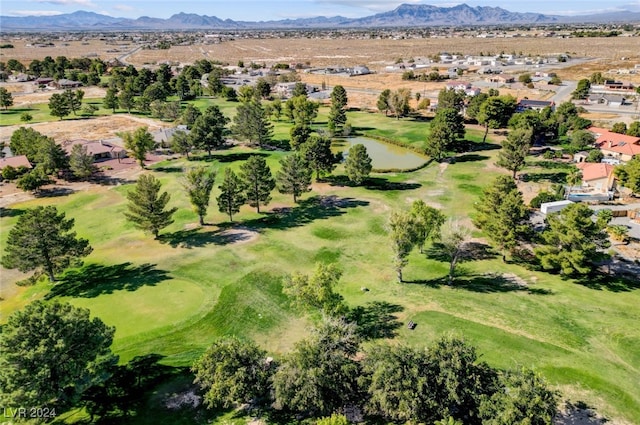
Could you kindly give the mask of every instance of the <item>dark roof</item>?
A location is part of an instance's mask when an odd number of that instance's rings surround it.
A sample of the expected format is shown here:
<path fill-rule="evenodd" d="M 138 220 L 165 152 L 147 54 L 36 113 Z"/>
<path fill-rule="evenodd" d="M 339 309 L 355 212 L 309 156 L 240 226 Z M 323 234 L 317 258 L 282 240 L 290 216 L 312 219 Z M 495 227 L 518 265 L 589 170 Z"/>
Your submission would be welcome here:
<path fill-rule="evenodd" d="M 526 99 L 522 99 L 518 104 L 519 106 L 524 107 L 544 107 L 553 105 L 554 103 L 553 101 L 535 100 Z"/>

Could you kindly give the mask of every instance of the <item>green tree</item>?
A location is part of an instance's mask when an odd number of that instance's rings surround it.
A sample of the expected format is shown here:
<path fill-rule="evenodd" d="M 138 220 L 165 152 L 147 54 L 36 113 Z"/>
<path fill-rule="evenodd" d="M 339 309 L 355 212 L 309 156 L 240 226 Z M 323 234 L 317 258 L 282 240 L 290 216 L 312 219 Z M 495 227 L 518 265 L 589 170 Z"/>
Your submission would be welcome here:
<path fill-rule="evenodd" d="M 480 107 L 486 100 L 489 96 L 485 93 L 479 93 L 478 95 L 471 97 L 465 110 L 465 115 L 471 119 L 476 120 L 478 115 L 480 111 Z"/>
<path fill-rule="evenodd" d="M 230 221 L 233 221 L 233 214 L 239 212 L 241 206 L 246 203 L 245 187 L 242 181 L 230 168 L 226 168 L 223 181 L 219 188 L 221 192 L 217 199 L 219 211 L 228 215 Z"/>
<path fill-rule="evenodd" d="M 618 178 L 620 185 L 630 190 L 635 194 L 640 194 L 640 156 L 636 156 L 625 164 L 617 167 L 614 170 L 614 175 Z"/>
<path fill-rule="evenodd" d="M 372 169 L 371 161 L 372 161 L 368 154 L 365 146 L 361 144 L 356 144 L 349 149 L 345 164 L 345 171 L 350 181 L 357 185 L 361 185 L 363 181 L 367 179 Z"/>
<path fill-rule="evenodd" d="M 345 415 L 334 413 L 330 416 L 324 417 L 316 421 L 315 425 L 349 425 L 350 423 Z"/>
<path fill-rule="evenodd" d="M 201 116 L 196 119 L 191 129 L 190 136 L 194 146 L 207 150 L 209 159 L 211 157 L 211 153 L 213 149 L 219 148 L 224 144 L 226 136 L 228 132 L 226 126 L 229 120 L 220 110 L 217 105 L 210 105 Z"/>
<path fill-rule="evenodd" d="M 303 156 L 297 153 L 281 158 L 280 164 L 281 168 L 276 175 L 277 186 L 280 193 L 288 194 L 292 194 L 294 203 L 297 202 L 298 197 L 310 190 L 312 176 L 312 172 Z"/>
<path fill-rule="evenodd" d="M 263 78 L 259 78 L 257 81 L 256 86 L 256 90 L 258 94 L 261 98 L 265 99 L 269 98 L 269 97 L 271 93 L 271 86 L 268 81 Z"/>
<path fill-rule="evenodd" d="M 233 119 L 234 125 L 231 130 L 236 137 L 241 140 L 247 140 L 251 143 L 256 143 L 260 146 L 267 144 L 271 141 L 273 133 L 273 125 L 269 122 L 264 110 L 259 100 L 254 99 L 243 103 L 238 106 L 236 114 Z"/>
<path fill-rule="evenodd" d="M 310 338 L 297 343 L 293 351 L 286 355 L 273 377 L 273 385 L 275 397 L 275 406 L 297 412 L 304 412 L 316 415 L 327 415 L 346 405 L 359 400 L 357 383 L 358 365 L 354 358 L 358 350 L 360 341 L 355 324 L 336 319 L 325 319 L 318 329 L 314 330 Z"/>
<path fill-rule="evenodd" d="M 532 78 L 530 74 L 526 73 L 519 75 L 518 80 L 519 82 L 524 84 L 528 84 L 532 82 Z"/>
<path fill-rule="evenodd" d="M 387 225 L 392 245 L 393 257 L 393 264 L 397 277 L 398 284 L 403 282 L 403 269 L 408 263 L 408 256 L 415 245 L 417 239 L 413 217 L 410 213 L 402 211 L 393 211 L 390 216 Z"/>
<path fill-rule="evenodd" d="M 455 270 L 464 253 L 471 234 L 470 230 L 459 222 L 450 219 L 443 224 L 440 235 L 439 242 L 436 247 L 440 252 L 448 258 L 449 264 L 449 268 L 448 281 L 449 285 L 453 285 Z"/>
<path fill-rule="evenodd" d="M 132 132 L 125 132 L 122 136 L 125 147 L 138 162 L 140 166 L 144 169 L 144 162 L 146 158 L 146 154 L 152 151 L 155 147 L 156 143 L 146 127 L 141 127 Z"/>
<path fill-rule="evenodd" d="M 259 101 L 260 97 L 255 87 L 246 85 L 242 85 L 238 90 L 238 100 L 243 103 L 248 103 L 254 101 Z"/>
<path fill-rule="evenodd" d="M 425 241 L 437 239 L 440 233 L 440 229 L 446 218 L 438 209 L 428 206 L 421 200 L 415 200 L 412 205 L 410 212 L 412 219 L 415 245 L 417 245 L 422 254 Z"/>
<path fill-rule="evenodd" d="M 334 264 L 328 264 L 316 263 L 314 274 L 310 276 L 297 273 L 288 276 L 284 279 L 283 286 L 283 293 L 293 299 L 293 303 L 298 306 L 304 308 L 315 308 L 321 310 L 326 314 L 335 316 L 345 312 L 345 307 L 343 304 L 343 297 L 334 290 L 342 275 L 342 271 Z"/>
<path fill-rule="evenodd" d="M 521 194 L 518 190 L 514 180 L 507 176 L 498 176 L 492 184 L 484 189 L 483 195 L 475 205 L 477 213 L 474 222 L 477 227 L 484 231 L 488 238 L 502 251 L 503 261 L 507 261 L 505 251 L 515 248 L 519 239 L 528 231 L 528 213 Z"/>
<path fill-rule="evenodd" d="M 30 191 L 37 192 L 43 186 L 53 182 L 52 181 L 41 166 L 37 166 L 27 173 L 22 175 L 17 181 L 16 186 L 20 189 L 24 191 Z"/>
<path fill-rule="evenodd" d="M 161 183 L 156 178 L 149 174 L 144 174 L 140 176 L 134 189 L 129 191 L 126 196 L 128 200 L 126 218 L 133 223 L 135 227 L 144 231 L 152 233 L 155 239 L 158 239 L 159 231 L 173 223 L 172 215 L 177 211 L 177 208 L 165 209 L 171 197 L 167 192 L 160 193 Z"/>
<path fill-rule="evenodd" d="M 496 163 L 497 166 L 504 168 L 512 172 L 514 180 L 517 176 L 517 174 L 526 164 L 525 160 L 531 146 L 532 134 L 531 130 L 525 129 L 518 129 L 510 131 L 505 141 L 503 141 L 501 150 L 498 154 L 498 160 Z"/>
<path fill-rule="evenodd" d="M 578 81 L 577 86 L 573 93 L 572 94 L 572 98 L 575 99 L 583 99 L 587 98 L 590 92 L 591 82 L 587 79 L 582 79 Z"/>
<path fill-rule="evenodd" d="M 613 125 L 611 131 L 615 133 L 622 134 L 626 134 L 627 130 L 627 126 L 626 123 L 622 122 L 618 122 L 614 124 Z"/>
<path fill-rule="evenodd" d="M 301 82 L 296 82 L 292 91 L 292 97 L 302 96 L 306 98 L 308 94 L 307 91 L 307 86 L 305 83 Z"/>
<path fill-rule="evenodd" d="M 552 423 L 557 412 L 558 394 L 549 388 L 543 377 L 530 370 L 523 369 L 517 372 L 507 372 L 500 375 L 501 389 L 492 395 L 483 397 L 480 407 L 480 416 L 483 424 L 490 425 L 544 425 Z"/>
<path fill-rule="evenodd" d="M 384 112 L 386 116 L 391 108 L 389 102 L 391 91 L 390 89 L 384 89 L 380 94 L 378 98 L 377 103 L 376 105 L 379 111 Z"/>
<path fill-rule="evenodd" d="M 480 106 L 480 110 L 477 116 L 478 123 L 485 126 L 485 131 L 483 139 L 483 143 L 485 143 L 489 128 L 505 128 L 511 117 L 515 113 L 517 101 L 513 96 L 498 96 L 496 97 L 490 97 Z"/>
<path fill-rule="evenodd" d="M 2 87 L 0 87 L 0 107 L 2 107 L 6 110 L 14 103 L 12 95 L 6 88 Z"/>
<path fill-rule="evenodd" d="M 75 90 L 67 89 L 62 94 L 66 100 L 69 108 L 75 116 L 77 111 L 81 109 L 83 97 L 84 97 L 84 90 Z"/>
<path fill-rule="evenodd" d="M 87 389 L 104 381 L 109 377 L 109 370 L 118 361 L 109 348 L 113 340 L 115 328 L 106 326 L 98 317 L 91 318 L 88 309 L 74 307 L 70 304 L 57 302 L 49 303 L 38 300 L 11 315 L 3 329 L 0 345 L 0 386 L 4 389 L 0 395 L 0 401 L 6 409 L 28 406 L 30 408 L 55 407 L 57 414 L 73 406 Z"/>
<path fill-rule="evenodd" d="M 260 205 L 267 205 L 271 199 L 271 193 L 276 185 L 275 181 L 272 175 L 271 171 L 263 157 L 257 155 L 253 155 L 240 166 L 240 177 L 244 184 L 246 196 L 250 206 L 255 207 L 258 213 L 260 213 Z"/>
<path fill-rule="evenodd" d="M 571 188 L 582 185 L 582 180 L 583 176 L 581 170 L 574 166 L 572 166 L 568 171 L 566 176 L 567 186 L 568 184 L 567 191 L 567 196 L 570 192 Z"/>
<path fill-rule="evenodd" d="M 465 128 L 463 118 L 455 109 L 449 108 L 438 108 L 435 116 L 431 123 L 430 133 L 425 146 L 425 149 L 428 154 L 438 161 L 442 159 L 447 151 L 453 149 L 456 145 L 458 139 L 463 138 L 465 134 Z"/>
<path fill-rule="evenodd" d="M 118 103 L 121 108 L 126 109 L 129 114 L 135 105 L 135 94 L 130 88 L 126 88 L 120 92 L 118 96 Z"/>
<path fill-rule="evenodd" d="M 33 116 L 29 113 L 27 112 L 23 112 L 20 116 L 20 120 L 23 122 L 27 123 L 33 120 Z"/>
<path fill-rule="evenodd" d="M 311 129 L 309 126 L 301 125 L 293 125 L 290 130 L 290 145 L 293 150 L 298 150 L 308 141 L 311 134 Z"/>
<path fill-rule="evenodd" d="M 199 116 L 203 115 L 202 114 L 199 109 L 192 104 L 188 103 L 183 112 L 180 119 L 181 123 L 185 125 L 190 129 L 193 125 Z"/>
<path fill-rule="evenodd" d="M 48 137 L 31 128 L 21 127 L 12 133 L 9 145 L 13 154 L 16 155 L 26 155 L 30 162 L 36 162 L 36 159 L 39 148 Z"/>
<path fill-rule="evenodd" d="M 592 147 L 596 141 L 595 137 L 591 131 L 585 130 L 575 130 L 571 135 L 571 146 L 579 150 L 583 150 Z"/>
<path fill-rule="evenodd" d="M 627 135 L 636 137 L 640 137 L 640 121 L 636 121 L 632 123 L 631 123 L 628 128 L 626 133 Z"/>
<path fill-rule="evenodd" d="M 576 203 L 568 206 L 559 212 L 549 215 L 546 220 L 547 227 L 542 234 L 542 244 L 534 250 L 535 255 L 541 263 L 542 267 L 547 270 L 558 271 L 563 275 L 582 275 L 590 273 L 593 269 L 593 264 L 599 255 L 599 251 L 609 246 L 603 224 L 591 219 L 593 212 L 586 204 Z"/>
<path fill-rule="evenodd" d="M 319 103 L 317 102 L 308 100 L 306 96 L 295 96 L 285 102 L 285 111 L 289 110 L 295 125 L 309 127 L 313 122 L 317 116 L 319 107 Z"/>
<path fill-rule="evenodd" d="M 465 97 L 466 97 L 464 91 L 458 90 L 454 90 L 445 88 L 440 91 L 438 97 L 438 108 L 450 109 L 454 109 L 458 112 L 461 111 L 464 105 Z"/>
<path fill-rule="evenodd" d="M 222 68 L 214 67 L 209 73 L 207 78 L 208 88 L 213 96 L 217 96 L 221 94 L 223 90 L 224 86 L 221 80 L 224 74 Z"/>
<path fill-rule="evenodd" d="M 589 151 L 588 155 L 585 161 L 589 163 L 600 163 L 604 157 L 604 155 L 601 150 L 596 149 L 592 149 L 594 150 Z"/>
<path fill-rule="evenodd" d="M 59 117 L 61 121 L 64 117 L 69 115 L 71 111 L 69 104 L 66 97 L 62 94 L 54 93 L 50 98 L 48 105 L 52 116 Z"/>
<path fill-rule="evenodd" d="M 189 170 L 185 173 L 184 181 L 182 183 L 186 191 L 194 210 L 198 214 L 200 225 L 204 225 L 204 217 L 206 214 L 210 199 L 210 195 L 214 185 L 216 174 L 215 170 L 204 167 L 196 167 Z"/>
<path fill-rule="evenodd" d="M 65 219 L 65 213 L 61 213 L 53 206 L 46 206 L 28 210 L 20 216 L 15 226 L 9 231 L 5 253 L 1 261 L 4 267 L 18 270 L 25 272 L 42 268 L 51 282 L 55 281 L 55 274 L 60 272 L 72 264 L 91 253 L 92 249 L 86 239 L 76 238 L 76 233 L 72 231 L 74 224 L 74 219 Z"/>
<path fill-rule="evenodd" d="M 219 407 L 227 408 L 265 397 L 269 391 L 270 366 L 266 358 L 266 352 L 250 341 L 242 341 L 235 337 L 225 337 L 214 342 L 201 357 L 194 362 L 192 370 L 195 374 L 195 381 L 205 393 L 204 400 L 208 407 L 214 408 Z"/>
<path fill-rule="evenodd" d="M 331 141 L 329 138 L 313 134 L 301 147 L 300 151 L 305 158 L 311 169 L 315 171 L 317 181 L 323 176 L 332 172 L 336 165 L 340 160 L 340 156 L 335 154 L 331 150 Z"/>
<path fill-rule="evenodd" d="M 85 180 L 89 178 L 96 170 L 96 168 L 93 162 L 94 160 L 93 155 L 88 154 L 86 146 L 79 144 L 75 144 L 72 148 L 69 158 L 69 167 L 73 175 L 78 179 Z"/>
<path fill-rule="evenodd" d="M 331 108 L 329 113 L 328 122 L 329 129 L 333 132 L 341 128 L 345 124 L 347 119 L 345 110 L 348 100 L 346 91 L 342 85 L 335 85 L 331 93 Z"/>
<path fill-rule="evenodd" d="M 401 88 L 391 93 L 388 100 L 389 108 L 398 121 L 400 117 L 404 117 L 409 113 L 410 109 L 409 103 L 411 98 L 411 93 L 410 89 Z"/>
<path fill-rule="evenodd" d="M 181 130 L 178 130 L 173 133 L 171 141 L 171 148 L 173 152 L 183 155 L 186 155 L 187 159 L 189 159 L 189 154 L 193 146 L 193 141 L 186 132 Z"/>
<path fill-rule="evenodd" d="M 34 162 L 48 175 L 53 174 L 68 167 L 68 157 L 66 151 L 50 137 L 41 138 L 37 149 L 38 149 L 35 155 Z"/>

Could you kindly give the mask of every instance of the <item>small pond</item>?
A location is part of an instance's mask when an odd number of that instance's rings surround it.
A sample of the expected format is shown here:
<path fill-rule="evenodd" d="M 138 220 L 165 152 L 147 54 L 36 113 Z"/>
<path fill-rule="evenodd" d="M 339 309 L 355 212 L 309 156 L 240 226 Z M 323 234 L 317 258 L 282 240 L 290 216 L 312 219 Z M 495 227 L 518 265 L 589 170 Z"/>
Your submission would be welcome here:
<path fill-rule="evenodd" d="M 375 169 L 412 169 L 420 166 L 427 162 L 428 158 L 408 149 L 398 146 L 385 143 L 372 139 L 364 137 L 353 137 L 345 139 L 340 139 L 334 145 L 337 151 L 342 151 L 346 155 L 350 147 L 359 144 L 363 144 L 372 160 L 372 167 Z"/>

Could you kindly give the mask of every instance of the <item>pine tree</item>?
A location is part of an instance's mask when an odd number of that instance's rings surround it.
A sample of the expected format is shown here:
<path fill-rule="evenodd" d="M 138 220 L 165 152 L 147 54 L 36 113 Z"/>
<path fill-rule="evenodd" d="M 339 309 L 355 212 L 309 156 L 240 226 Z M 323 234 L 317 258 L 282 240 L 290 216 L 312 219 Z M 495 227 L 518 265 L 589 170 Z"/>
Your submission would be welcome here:
<path fill-rule="evenodd" d="M 331 152 L 331 140 L 325 137 L 313 135 L 299 148 L 311 168 L 315 171 L 317 181 L 321 176 L 331 173 L 341 158 Z"/>
<path fill-rule="evenodd" d="M 9 268 L 16 268 L 23 272 L 34 270 L 42 267 L 51 281 L 55 281 L 55 274 L 63 270 L 71 264 L 91 253 L 92 249 L 86 239 L 76 238 L 76 233 L 72 231 L 74 224 L 74 219 L 65 219 L 65 213 L 59 213 L 54 206 L 47 206 L 28 210 L 20 216 L 17 223 L 9 232 L 7 240 L 6 253 L 2 259 L 2 266 Z"/>
<path fill-rule="evenodd" d="M 372 169 L 371 161 L 372 161 L 368 154 L 365 146 L 361 144 L 356 144 L 349 149 L 345 165 L 345 171 L 350 181 L 359 186 L 369 175 Z"/>
<path fill-rule="evenodd" d="M 292 194 L 294 203 L 297 202 L 297 198 L 302 194 L 310 190 L 312 172 L 304 159 L 301 155 L 296 153 L 283 158 L 280 162 L 281 168 L 276 175 L 277 185 L 280 193 L 288 194 Z"/>
<path fill-rule="evenodd" d="M 228 215 L 230 221 L 233 221 L 233 214 L 239 212 L 240 208 L 246 201 L 245 188 L 242 181 L 230 168 L 226 168 L 224 178 L 222 183 L 219 187 L 221 194 L 216 198 L 218 206 L 220 212 Z"/>
<path fill-rule="evenodd" d="M 234 125 L 231 131 L 241 140 L 247 140 L 251 143 L 256 143 L 260 146 L 267 144 L 271 141 L 273 132 L 273 126 L 268 120 L 264 110 L 259 100 L 253 99 L 251 101 L 245 102 L 238 106 L 236 114 L 234 118 Z"/>
<path fill-rule="evenodd" d="M 529 151 L 532 138 L 532 134 L 531 130 L 525 129 L 515 129 L 509 133 L 506 139 L 502 144 L 502 149 L 498 154 L 498 160 L 495 165 L 499 166 L 513 172 L 513 178 L 515 179 L 518 171 L 524 167 L 526 162 L 525 159 Z"/>
<path fill-rule="evenodd" d="M 220 147 L 224 144 L 226 136 L 228 132 L 226 126 L 229 120 L 220 110 L 217 105 L 210 105 L 202 115 L 198 117 L 191 128 L 190 137 L 194 146 L 207 150 L 209 158 L 211 157 L 211 151 Z"/>
<path fill-rule="evenodd" d="M 264 158 L 253 154 L 247 161 L 240 166 L 241 172 L 240 178 L 243 180 L 248 201 L 250 206 L 255 207 L 260 214 L 260 204 L 267 205 L 271 199 L 271 191 L 275 188 L 276 184 L 269 168 Z"/>
<path fill-rule="evenodd" d="M 63 95 L 66 100 L 71 111 L 76 115 L 76 111 L 80 110 L 82 105 L 82 101 L 84 96 L 84 90 L 77 90 L 73 91 L 73 90 L 68 89 L 63 92 Z"/>
<path fill-rule="evenodd" d="M 71 109 L 67 100 L 63 94 L 54 93 L 50 98 L 48 106 L 50 110 L 50 115 L 58 117 L 62 120 L 66 116 L 70 114 Z"/>
<path fill-rule="evenodd" d="M 160 193 L 161 183 L 156 178 L 149 174 L 141 175 L 134 189 L 127 193 L 128 205 L 128 212 L 125 212 L 125 216 L 129 221 L 133 222 L 134 226 L 146 232 L 152 233 L 157 240 L 160 230 L 173 223 L 172 215 L 177 211 L 177 208 L 165 209 L 170 199 L 170 195 L 166 192 Z"/>
<path fill-rule="evenodd" d="M 211 191 L 213 188 L 216 175 L 214 170 L 209 170 L 205 167 L 199 167 L 188 170 L 182 183 L 188 195 L 195 212 L 198 213 L 200 225 L 204 225 L 204 217 L 206 214 L 210 198 Z"/>
<path fill-rule="evenodd" d="M 114 114 L 119 105 L 118 92 L 116 88 L 108 88 L 106 92 L 105 97 L 103 100 L 103 107 L 107 109 L 111 109 Z"/>
<path fill-rule="evenodd" d="M 331 108 L 328 119 L 328 123 L 329 129 L 333 132 L 343 126 L 346 122 L 346 114 L 345 110 L 348 100 L 346 91 L 342 85 L 336 85 L 333 89 L 331 95 Z"/>
<path fill-rule="evenodd" d="M 0 89 L 0 107 L 2 107 L 6 110 L 14 103 L 12 95 L 6 88 L 2 87 Z"/>
<path fill-rule="evenodd" d="M 521 194 L 518 190 L 514 180 L 508 176 L 499 176 L 491 185 L 484 189 L 482 198 L 475 206 L 477 214 L 473 223 L 485 232 L 486 236 L 503 252 L 503 261 L 506 261 L 505 250 L 513 250 L 528 228 L 527 223 L 528 213 Z"/>
<path fill-rule="evenodd" d="M 135 106 L 135 95 L 133 91 L 129 88 L 125 88 L 118 96 L 118 102 L 120 107 L 127 110 L 130 114 L 132 108 Z"/>
<path fill-rule="evenodd" d="M 94 159 L 92 155 L 88 154 L 86 146 L 79 144 L 75 144 L 72 148 L 69 158 L 69 168 L 75 177 L 81 179 L 86 179 L 93 174 L 96 168 L 93 163 Z"/>

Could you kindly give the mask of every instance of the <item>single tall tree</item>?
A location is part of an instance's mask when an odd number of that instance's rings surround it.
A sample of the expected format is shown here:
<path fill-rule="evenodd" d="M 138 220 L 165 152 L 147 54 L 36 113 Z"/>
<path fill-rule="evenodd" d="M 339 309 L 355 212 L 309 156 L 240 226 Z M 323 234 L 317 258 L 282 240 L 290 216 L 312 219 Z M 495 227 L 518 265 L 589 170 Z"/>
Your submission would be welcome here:
<path fill-rule="evenodd" d="M 76 111 L 80 110 L 82 106 L 82 102 L 84 95 L 84 90 L 74 90 L 68 89 L 63 92 L 63 95 L 66 100 L 71 111 L 76 115 Z"/>
<path fill-rule="evenodd" d="M 516 109 L 517 101 L 513 96 L 496 96 L 487 98 L 481 105 L 477 118 L 479 124 L 484 125 L 485 131 L 483 138 L 483 143 L 485 143 L 489 128 L 505 128 Z"/>
<path fill-rule="evenodd" d="M 416 238 L 415 228 L 412 215 L 407 212 L 401 211 L 393 211 L 389 219 L 388 224 L 389 234 L 392 242 L 393 260 L 393 264 L 397 277 L 398 284 L 403 282 L 403 269 L 408 263 L 408 256 L 415 245 Z"/>
<path fill-rule="evenodd" d="M 331 152 L 331 141 L 329 138 L 313 134 L 301 147 L 300 150 L 311 168 L 315 171 L 317 181 L 322 176 L 331 173 L 341 158 Z"/>
<path fill-rule="evenodd" d="M 141 127 L 132 132 L 125 132 L 122 136 L 125 147 L 138 162 L 142 169 L 144 166 L 144 161 L 146 158 L 146 154 L 154 149 L 156 143 L 152 136 L 148 131 L 146 127 Z"/>
<path fill-rule="evenodd" d="M 507 169 L 513 173 L 513 178 L 515 179 L 518 172 L 524 167 L 526 163 L 525 159 L 528 154 L 531 145 L 532 135 L 531 130 L 525 129 L 517 129 L 510 132 L 506 139 L 502 144 L 502 149 L 498 154 L 498 160 L 496 163 L 497 166 Z"/>
<path fill-rule="evenodd" d="M 152 233 L 157 240 L 160 230 L 173 223 L 172 215 L 177 211 L 177 208 L 165 209 L 170 199 L 170 195 L 166 192 L 160 193 L 161 183 L 153 176 L 149 174 L 145 174 L 140 176 L 135 188 L 127 193 L 128 204 L 127 206 L 128 210 L 125 214 L 126 218 L 134 224 L 134 226 L 146 232 Z"/>
<path fill-rule="evenodd" d="M 118 103 L 121 108 L 126 109 L 129 114 L 136 103 L 135 100 L 135 93 L 129 88 L 127 87 L 123 90 L 122 90 L 118 96 Z"/>
<path fill-rule="evenodd" d="M 289 194 L 293 195 L 293 200 L 295 204 L 299 196 L 310 190 L 312 176 L 312 172 L 304 158 L 299 153 L 295 153 L 285 157 L 280 162 L 281 167 L 276 176 L 277 187 L 280 193 Z"/>
<path fill-rule="evenodd" d="M 589 273 L 593 270 L 595 261 L 598 257 L 599 251 L 609 246 L 607 235 L 604 229 L 606 225 L 602 221 L 592 221 L 593 212 L 586 204 L 576 203 L 568 206 L 559 212 L 547 216 L 547 227 L 542 234 L 543 243 L 533 251 L 545 270 L 559 271 L 563 275 L 584 275 Z"/>
<path fill-rule="evenodd" d="M 425 241 L 437 239 L 440 234 L 440 229 L 446 218 L 438 209 L 428 206 L 421 200 L 415 200 L 412 205 L 410 212 L 414 228 L 414 240 L 420 251 L 422 254 Z"/>
<path fill-rule="evenodd" d="M 250 341 L 242 341 L 234 337 L 225 337 L 214 342 L 201 357 L 194 362 L 192 370 L 195 374 L 195 381 L 205 393 L 204 400 L 207 406 L 213 408 L 219 407 L 226 408 L 250 402 L 265 397 L 269 390 L 270 367 L 267 361 L 266 352 Z"/>
<path fill-rule="evenodd" d="M 448 281 L 449 285 L 453 285 L 455 270 L 465 250 L 466 245 L 470 237 L 471 233 L 469 229 L 458 222 L 450 219 L 443 224 L 439 240 L 438 249 L 449 259 L 449 268 Z"/>
<path fill-rule="evenodd" d="M 95 172 L 96 168 L 94 164 L 94 157 L 87 152 L 86 146 L 79 144 L 75 144 L 72 148 L 69 158 L 69 167 L 73 175 L 77 178 L 83 180 L 87 179 Z"/>
<path fill-rule="evenodd" d="M 267 144 L 271 141 L 273 133 L 273 125 L 269 122 L 264 110 L 259 100 L 253 99 L 238 106 L 236 115 L 233 117 L 234 125 L 231 130 L 236 137 L 241 140 L 247 140 L 252 144 L 256 143 L 260 146 Z"/>
<path fill-rule="evenodd" d="M 106 90 L 105 96 L 103 100 L 103 105 L 105 109 L 111 109 L 114 114 L 116 110 L 119 107 L 118 92 L 117 88 L 111 87 Z"/>
<path fill-rule="evenodd" d="M 242 181 L 230 168 L 226 168 L 224 178 L 222 183 L 219 187 L 221 194 L 216 198 L 218 206 L 220 212 L 228 215 L 230 221 L 233 221 L 233 214 L 239 212 L 241 206 L 246 203 L 245 185 Z"/>
<path fill-rule="evenodd" d="M 1 260 L 4 267 L 9 268 L 16 268 L 21 271 L 25 272 L 42 268 L 51 282 L 55 281 L 55 274 L 60 272 L 73 263 L 90 254 L 92 249 L 87 240 L 76 237 L 76 233 L 72 231 L 74 224 L 74 219 L 65 219 L 65 213 L 59 213 L 54 206 L 47 206 L 28 210 L 20 216 L 16 224 L 9 232 L 7 240 L 6 253 Z"/>
<path fill-rule="evenodd" d="M 171 148 L 173 152 L 183 155 L 186 155 L 187 159 L 189 159 L 189 154 L 193 146 L 193 142 L 189 135 L 184 131 L 178 130 L 173 133 L 171 141 Z"/>
<path fill-rule="evenodd" d="M 217 105 L 210 105 L 201 116 L 196 119 L 191 129 L 190 136 L 194 146 L 207 150 L 210 159 L 212 150 L 220 147 L 224 144 L 226 136 L 228 132 L 226 126 L 229 120 L 220 110 Z"/>
<path fill-rule="evenodd" d="M 3 390 L 0 399 L 5 409 L 29 406 L 30 409 L 42 408 L 55 409 L 57 414 L 75 405 L 83 393 L 92 386 L 102 383 L 110 376 L 109 369 L 117 363 L 117 357 L 113 355 L 110 349 L 113 339 L 115 328 L 106 326 L 98 317 L 91 318 L 89 310 L 56 301 L 52 303 L 37 300 L 11 315 L 3 329 L 0 345 L 0 386 Z"/>
<path fill-rule="evenodd" d="M 215 170 L 204 167 L 196 167 L 187 171 L 184 178 L 183 185 L 187 193 L 194 210 L 198 215 L 200 225 L 204 225 L 204 217 L 206 214 L 210 199 L 210 195 L 214 185 L 216 175 Z"/>
<path fill-rule="evenodd" d="M 404 117 L 409 113 L 410 109 L 409 103 L 411 98 L 411 93 L 410 89 L 402 88 L 397 90 L 390 93 L 388 102 L 390 109 L 398 121 L 400 117 Z"/>
<path fill-rule="evenodd" d="M 378 98 L 376 106 L 377 106 L 378 110 L 385 113 L 385 116 L 388 115 L 388 112 L 391 108 L 389 102 L 391 91 L 390 89 L 384 89 L 380 94 Z"/>
<path fill-rule="evenodd" d="M 295 305 L 306 308 L 313 308 L 321 310 L 326 314 L 335 316 L 344 313 L 343 297 L 334 290 L 342 275 L 342 271 L 334 264 L 328 264 L 316 263 L 314 274 L 310 276 L 296 273 L 285 278 L 283 284 L 283 293 L 292 298 Z"/>
<path fill-rule="evenodd" d="M 365 146 L 361 144 L 356 144 L 349 149 L 345 164 L 345 171 L 350 181 L 359 186 L 365 179 L 367 179 L 372 169 L 371 161 L 372 161 L 368 154 Z"/>
<path fill-rule="evenodd" d="M 14 103 L 12 95 L 5 87 L 0 87 L 0 107 L 2 107 L 6 110 Z"/>
<path fill-rule="evenodd" d="M 494 182 L 483 191 L 483 195 L 475 205 L 477 214 L 473 223 L 484 231 L 487 236 L 502 252 L 503 261 L 506 261 L 506 251 L 515 248 L 519 240 L 528 231 L 528 212 L 523 200 L 522 195 L 518 190 L 514 180 L 510 177 L 502 175 L 496 178 Z"/>
<path fill-rule="evenodd" d="M 48 105 L 52 116 L 59 117 L 61 121 L 64 117 L 69 115 L 71 111 L 69 104 L 66 97 L 62 94 L 54 93 L 50 98 Z"/>
<path fill-rule="evenodd" d="M 243 163 L 240 167 L 241 172 L 240 177 L 244 183 L 247 198 L 249 205 L 256 208 L 258 213 L 260 213 L 260 205 L 267 205 L 271 199 L 271 191 L 275 188 L 276 184 L 271 172 L 264 158 L 257 155 L 252 155 L 248 160 Z"/>
<path fill-rule="evenodd" d="M 328 126 L 330 131 L 334 132 L 339 129 L 345 124 L 347 119 L 345 110 L 348 100 L 346 91 L 342 85 L 335 85 L 330 96 L 331 100 L 331 107 L 328 119 Z"/>

